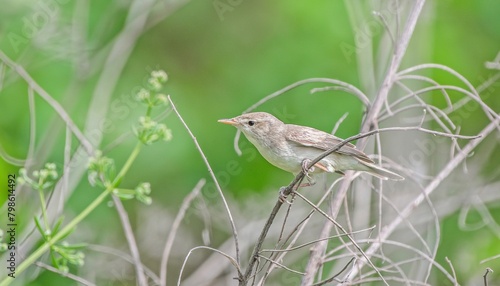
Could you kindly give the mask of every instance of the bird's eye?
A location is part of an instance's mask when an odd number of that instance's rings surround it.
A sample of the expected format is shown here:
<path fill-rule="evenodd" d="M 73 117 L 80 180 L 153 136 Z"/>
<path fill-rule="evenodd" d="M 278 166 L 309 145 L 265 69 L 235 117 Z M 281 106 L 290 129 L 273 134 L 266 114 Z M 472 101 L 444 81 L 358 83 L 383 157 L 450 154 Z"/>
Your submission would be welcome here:
<path fill-rule="evenodd" d="M 249 122 L 248 120 L 248 125 L 250 126 L 254 126 L 255 125 L 255 121 L 250 120 Z"/>

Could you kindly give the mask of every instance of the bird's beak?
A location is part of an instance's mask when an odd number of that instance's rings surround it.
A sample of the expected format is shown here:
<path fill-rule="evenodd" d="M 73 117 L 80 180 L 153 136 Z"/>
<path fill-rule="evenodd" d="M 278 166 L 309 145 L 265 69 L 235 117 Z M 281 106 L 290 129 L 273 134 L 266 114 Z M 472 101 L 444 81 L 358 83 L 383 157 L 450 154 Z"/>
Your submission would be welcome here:
<path fill-rule="evenodd" d="M 238 122 L 233 118 L 229 119 L 221 119 L 217 121 L 224 124 L 232 125 L 234 126 L 238 125 Z"/>

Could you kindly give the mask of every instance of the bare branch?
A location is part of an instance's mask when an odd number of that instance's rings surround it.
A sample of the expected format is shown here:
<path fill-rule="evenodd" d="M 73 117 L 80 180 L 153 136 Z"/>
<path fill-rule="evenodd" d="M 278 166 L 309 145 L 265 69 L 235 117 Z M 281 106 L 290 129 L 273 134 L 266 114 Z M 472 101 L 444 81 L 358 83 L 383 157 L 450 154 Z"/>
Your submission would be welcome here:
<path fill-rule="evenodd" d="M 361 134 L 349 137 L 320 155 L 309 163 L 306 169 L 309 169 L 324 158 L 334 152 L 338 150 L 349 142 L 383 132 L 398 131 L 417 131 L 447 137 L 454 139 L 466 139 L 470 140 L 480 138 L 482 135 L 474 136 L 454 135 L 423 128 L 419 126 L 413 127 L 397 127 L 378 129 Z M 283 203 L 283 201 L 279 199 L 276 203 L 260 235 L 256 245 L 251 255 L 249 265 L 243 277 L 240 281 L 240 285 L 246 285 L 251 275 L 264 241 L 271 226 L 277 214 Z M 306 175 L 301 171 L 288 186 L 280 191 L 285 197 L 295 190 Z M 325 235 L 320 237 L 326 237 Z"/>
<path fill-rule="evenodd" d="M 188 252 L 188 253 L 185 258 L 180 271 L 177 285 L 180 286 L 183 272 L 187 262 L 190 256 L 195 250 L 202 249 L 207 249 L 215 252 L 227 258 L 236 269 L 238 273 L 238 277 L 242 277 L 242 275 L 241 271 L 239 267 L 239 263 L 233 258 L 229 255 L 217 249 L 205 246 L 198 246 L 193 248 Z"/>
<path fill-rule="evenodd" d="M 349 260 L 349 261 L 338 273 L 331 277 L 323 281 L 313 284 L 313 286 L 320 286 L 324 285 L 333 281 L 337 281 L 337 279 L 336 278 L 344 272 L 355 259 L 354 257 Z"/>
<path fill-rule="evenodd" d="M 379 236 L 366 252 L 369 256 L 374 254 L 381 246 L 380 241 L 386 241 L 389 235 L 395 230 L 397 226 L 413 212 L 440 184 L 469 154 L 478 144 L 494 130 L 500 122 L 500 117 L 497 116 L 496 120 L 490 123 L 487 127 L 482 130 L 476 138 L 483 138 L 470 141 L 455 157 L 451 159 L 448 163 L 434 179 L 434 180 L 429 183 L 422 193 L 405 208 L 401 213 L 401 215 L 396 218 L 380 232 Z M 353 271 L 353 276 L 357 274 L 357 269 L 361 269 L 363 265 L 362 261 Z"/>
<path fill-rule="evenodd" d="M 259 256 L 259 258 L 262 258 L 272 263 L 273 264 L 277 265 L 282 268 L 293 273 L 301 275 L 304 275 L 304 273 L 294 270 L 278 262 L 268 258 L 264 256 Z"/>
<path fill-rule="evenodd" d="M 62 271 L 54 267 L 42 262 L 38 261 L 37 260 L 34 264 L 39 267 L 58 274 L 59 275 L 63 277 L 66 277 L 79 283 L 80 284 L 88 286 L 95 286 L 97 285 L 83 278 L 68 272 Z"/>
<path fill-rule="evenodd" d="M 500 258 L 500 254 L 493 256 L 486 259 L 481 260 L 480 263 L 481 264 L 482 264 L 495 259 L 499 259 Z"/>
<path fill-rule="evenodd" d="M 121 201 L 117 196 L 113 195 L 112 194 L 112 198 L 116 209 L 119 215 L 120 219 L 129 247 L 131 254 L 133 258 L 137 277 L 137 284 L 143 286 L 148 286 L 147 280 L 144 274 L 143 265 L 140 259 L 140 255 L 133 231 L 126 210 L 125 210 Z"/>
<path fill-rule="evenodd" d="M 336 79 L 324 78 L 311 78 L 307 79 L 298 81 L 279 90 L 267 96 L 260 100 L 256 103 L 248 108 L 242 113 L 250 112 L 271 99 L 281 95 L 288 91 L 293 89 L 299 86 L 310 83 L 328 83 L 340 86 L 345 88 L 345 91 L 347 91 L 354 95 L 363 102 L 364 105 L 369 104 L 369 101 L 364 93 L 360 90 L 354 86 L 345 82 Z M 313 89 L 311 92 L 312 93 L 316 92 Z"/>
<path fill-rule="evenodd" d="M 167 279 L 167 271 L 168 261 L 171 249 L 179 227 L 182 220 L 193 199 L 197 197 L 205 184 L 206 180 L 201 178 L 189 195 L 185 197 L 183 202 L 173 223 L 167 239 L 165 245 L 160 266 L 160 276 L 161 286 L 165 286 Z"/>
<path fill-rule="evenodd" d="M 196 147 L 205 163 L 219 193 L 223 202 L 230 223 L 232 228 L 233 235 L 235 246 L 236 256 L 236 260 L 239 265 L 239 244 L 237 230 L 230 210 L 221 188 L 215 175 L 209 163 L 196 138 L 189 128 L 176 108 L 173 102 L 168 95 L 168 99 L 173 109 L 177 116 L 188 132 L 196 146 Z"/>
<path fill-rule="evenodd" d="M 60 104 L 53 98 L 31 77 L 24 68 L 13 61 L 5 54 L 0 50 L 0 60 L 12 69 L 22 77 L 30 87 L 32 89 L 38 94 L 52 107 L 65 123 L 69 126 L 73 133 L 79 140 L 85 149 L 88 154 L 93 154 L 93 146 L 76 125 L 71 118 Z"/>
<path fill-rule="evenodd" d="M 448 257 L 445 257 L 446 262 L 448 263 L 452 271 L 452 273 L 454 280 L 454 285 L 457 286 L 459 285 L 457 281 L 458 281 L 456 275 L 456 273 L 452 263 L 449 259 Z"/>
<path fill-rule="evenodd" d="M 490 272 L 494 272 L 493 271 L 491 268 L 487 268 L 485 274 L 483 275 L 484 285 L 484 286 L 488 286 L 488 284 L 487 277 Z"/>
<path fill-rule="evenodd" d="M 298 192 L 295 194 L 305 201 L 318 212 L 320 213 L 331 222 L 346 235 L 351 242 L 355 247 L 368 262 L 372 268 L 376 271 L 379 276 L 386 285 L 389 285 L 385 280 L 384 278 L 377 268 L 372 262 L 362 249 L 348 232 L 337 222 L 326 213 L 320 209 L 311 202 L 306 198 Z"/>
<path fill-rule="evenodd" d="M 350 84 L 336 79 L 322 78 L 311 78 L 296 82 L 281 89 L 263 98 L 242 112 L 243 113 L 251 112 L 258 107 L 266 102 L 291 90 L 299 86 L 310 83 L 328 83 L 332 84 L 337 85 L 339 89 L 343 90 L 356 96 L 365 106 L 369 105 L 369 101 L 366 95 L 360 90 L 354 86 Z M 241 156 L 242 152 L 239 148 L 238 144 L 241 132 L 242 131 L 237 130 L 234 141 L 234 147 L 237 154 Z M 311 93 L 317 92 L 319 90 L 313 89 Z"/>
<path fill-rule="evenodd" d="M 348 232 L 336 235 L 331 236 L 326 238 L 319 239 L 308 242 L 294 247 L 290 247 L 285 249 L 262 249 L 261 252 L 286 252 L 296 250 L 310 245 L 323 240 L 330 240 L 334 238 L 338 238 L 342 236 L 348 236 L 354 234 L 372 230 L 377 226 L 373 226 L 369 228 L 356 231 Z M 313 207 L 313 209 L 317 211 L 318 207 L 312 203 L 313 202 L 308 201 Z M 330 219 L 327 215 L 326 218 Z"/>
<path fill-rule="evenodd" d="M 292 241 L 288 244 L 287 248 L 282 251 L 275 260 L 281 261 L 288 252 L 287 250 L 291 249 L 298 239 L 300 235 L 304 230 L 307 224 L 312 217 L 315 212 L 314 208 L 308 213 L 304 219 L 300 221 L 298 225 L 291 231 L 289 235 L 284 241 L 282 245 L 285 245 L 288 240 L 294 235 Z M 316 205 L 321 205 L 330 195 L 333 190 L 335 185 L 343 179 L 339 178 L 334 181 L 323 195 Z M 267 277 L 273 269 L 275 265 L 271 264 L 267 270 L 265 274 L 259 282 L 258 285 L 264 285 L 264 281 L 268 278 Z M 278 252 L 275 253 L 278 254 Z"/>
<path fill-rule="evenodd" d="M 349 114 L 347 111 L 343 116 L 339 118 L 335 124 L 333 129 L 331 133 L 331 134 L 335 134 L 342 123 L 347 117 Z"/>
<path fill-rule="evenodd" d="M 362 133 L 368 131 L 374 124 L 393 84 L 396 79 L 397 71 L 400 65 L 416 25 L 419 16 L 426 0 L 416 0 L 412 11 L 409 15 L 404 31 L 396 44 L 394 54 L 383 82 L 379 91 L 366 117 L 361 130 Z M 359 145 L 363 146 L 365 141 L 362 139 Z"/>
<path fill-rule="evenodd" d="M 122 259 L 132 264 L 134 264 L 134 258 L 129 254 L 124 252 L 107 246 L 91 244 L 87 246 L 88 249 L 99 252 L 108 254 L 113 255 Z M 160 285 L 160 280 L 153 271 L 146 266 L 147 265 L 142 265 L 143 268 L 146 274 L 156 285 Z"/>

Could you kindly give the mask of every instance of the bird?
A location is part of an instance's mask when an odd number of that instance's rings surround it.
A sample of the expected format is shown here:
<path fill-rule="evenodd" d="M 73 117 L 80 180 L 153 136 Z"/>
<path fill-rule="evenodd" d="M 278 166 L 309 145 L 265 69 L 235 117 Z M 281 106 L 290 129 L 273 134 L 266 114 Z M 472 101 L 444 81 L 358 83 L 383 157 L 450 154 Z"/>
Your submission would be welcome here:
<path fill-rule="evenodd" d="M 221 119 L 217 122 L 231 125 L 239 129 L 269 163 L 283 170 L 296 175 L 302 171 L 309 177 L 308 173 L 337 173 L 344 175 L 345 171 L 351 170 L 365 172 L 380 179 L 397 181 L 404 180 L 403 177 L 378 165 L 363 152 L 357 149 L 355 145 L 348 143 L 344 145 L 338 150 L 325 157 L 315 164 L 307 171 L 306 166 L 325 151 L 344 141 L 331 134 L 311 127 L 291 124 L 286 124 L 271 114 L 264 112 L 252 112 L 228 119 Z"/>

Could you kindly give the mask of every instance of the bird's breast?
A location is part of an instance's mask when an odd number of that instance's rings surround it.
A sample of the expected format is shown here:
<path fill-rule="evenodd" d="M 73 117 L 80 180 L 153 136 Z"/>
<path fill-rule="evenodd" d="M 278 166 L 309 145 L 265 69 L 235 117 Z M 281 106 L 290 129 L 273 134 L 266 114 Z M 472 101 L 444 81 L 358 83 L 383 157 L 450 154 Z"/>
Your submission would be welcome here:
<path fill-rule="evenodd" d="M 256 140 L 250 137 L 247 137 L 252 144 L 257 148 L 260 153 L 268 162 L 277 167 L 288 172 L 295 174 L 301 171 L 301 161 L 286 142 L 281 141 L 280 143 L 276 141 L 272 142 L 265 140 Z"/>

